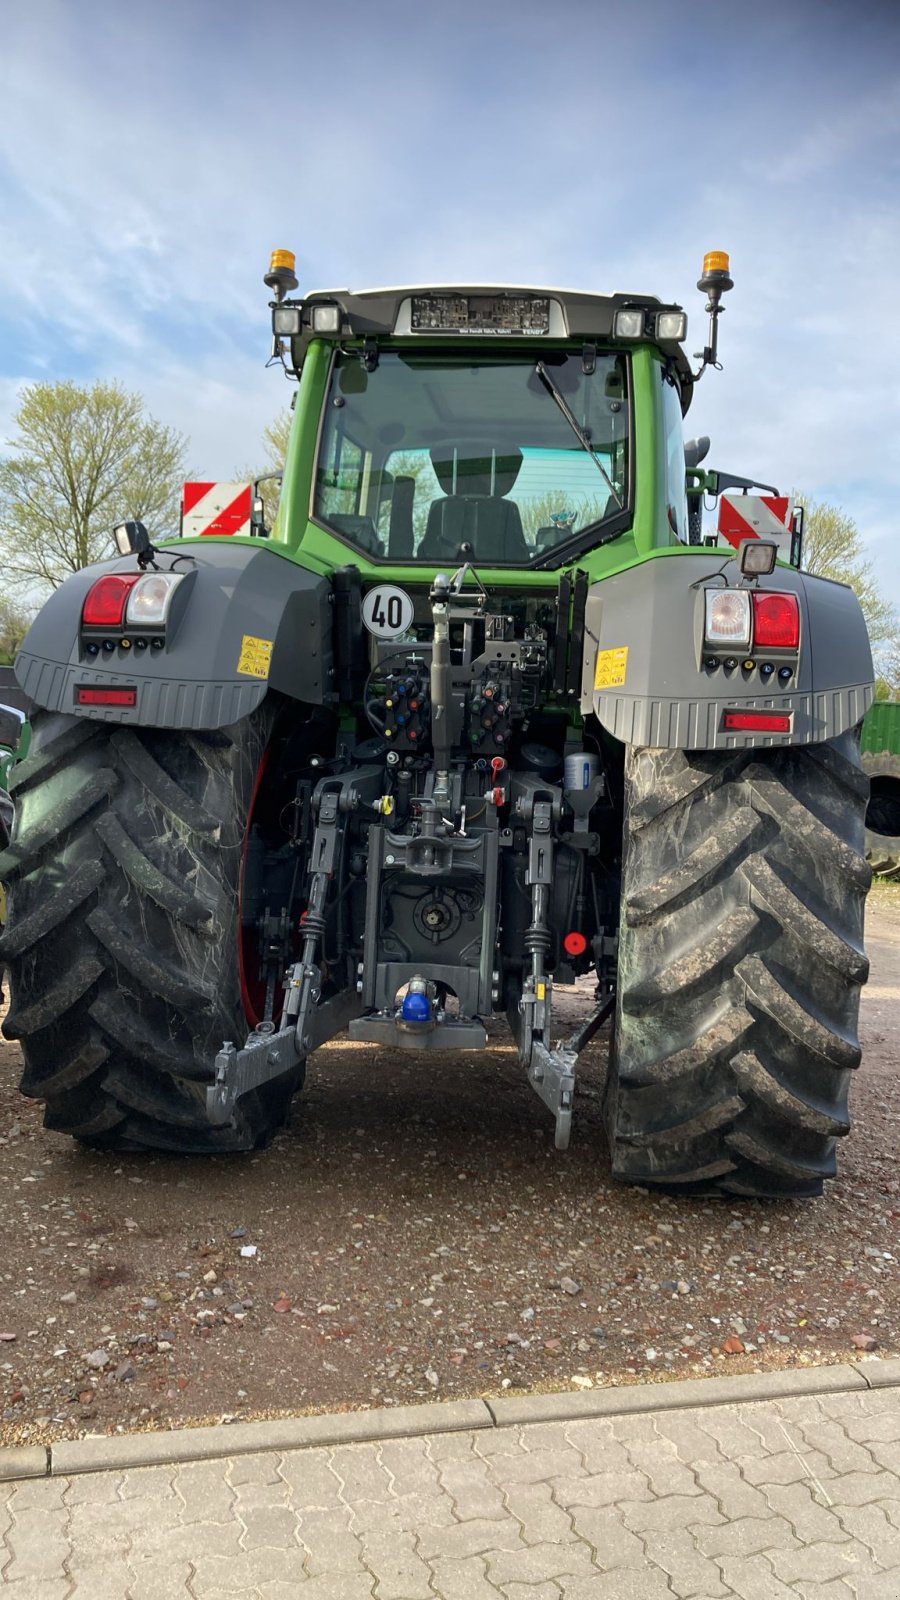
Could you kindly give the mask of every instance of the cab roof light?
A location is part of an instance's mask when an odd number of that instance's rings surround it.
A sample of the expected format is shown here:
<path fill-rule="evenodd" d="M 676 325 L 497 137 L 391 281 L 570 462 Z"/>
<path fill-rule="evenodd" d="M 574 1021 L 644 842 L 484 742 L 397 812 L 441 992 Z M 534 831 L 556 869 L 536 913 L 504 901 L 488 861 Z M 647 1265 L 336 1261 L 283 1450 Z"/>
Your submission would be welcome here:
<path fill-rule="evenodd" d="M 792 593 L 753 592 L 752 597 L 754 624 L 753 635 L 754 649 L 768 648 L 797 649 L 799 645 L 800 629 L 799 605 L 797 596 Z"/>
<path fill-rule="evenodd" d="M 89 627 L 122 628 L 127 603 L 132 589 L 141 580 L 139 574 L 106 574 L 94 583 L 85 598 L 82 614 L 82 625 Z"/>
<path fill-rule="evenodd" d="M 320 303 L 312 306 L 311 311 L 311 321 L 312 331 L 317 334 L 339 334 L 341 327 L 341 307 L 335 303 Z"/>
<path fill-rule="evenodd" d="M 729 646 L 745 650 L 749 649 L 751 636 L 751 620 L 750 597 L 748 591 L 733 589 L 706 589 L 705 594 L 705 641 L 707 645 Z"/>
<path fill-rule="evenodd" d="M 278 304 L 272 307 L 272 320 L 273 334 L 277 337 L 293 337 L 301 334 L 303 305 Z"/>
<path fill-rule="evenodd" d="M 748 711 L 726 710 L 723 714 L 723 731 L 736 732 L 790 733 L 792 729 L 792 713 L 759 710 Z"/>
<path fill-rule="evenodd" d="M 641 308 L 636 309 L 620 309 L 615 312 L 613 328 L 615 337 L 623 339 L 636 339 L 644 337 L 645 329 L 646 312 Z"/>
<path fill-rule="evenodd" d="M 687 315 L 682 311 L 668 311 L 659 313 L 656 319 L 656 335 L 659 340 L 682 342 L 685 338 L 687 333 Z"/>

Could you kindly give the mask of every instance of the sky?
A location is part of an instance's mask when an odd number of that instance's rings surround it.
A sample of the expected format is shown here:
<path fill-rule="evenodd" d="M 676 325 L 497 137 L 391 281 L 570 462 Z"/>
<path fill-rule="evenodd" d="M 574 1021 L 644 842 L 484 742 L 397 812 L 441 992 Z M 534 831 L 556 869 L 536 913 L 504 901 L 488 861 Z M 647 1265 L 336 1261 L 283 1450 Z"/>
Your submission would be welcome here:
<path fill-rule="evenodd" d="M 542 284 L 654 294 L 688 309 L 690 353 L 705 343 L 703 300 L 695 286 L 705 250 L 728 249 L 735 283 L 720 324 L 721 373 L 708 372 L 697 388 L 686 431 L 712 436 L 709 464 L 841 506 L 857 521 L 887 593 L 900 606 L 900 9 L 895 0 L 703 0 L 452 0 L 347 0 L 327 6 L 289 0 L 280 9 L 230 0 L 3 0 L 0 80 L 0 442 L 11 438 L 18 393 L 28 381 L 114 379 L 144 395 L 152 415 L 186 433 L 195 476 L 226 479 L 263 455 L 261 432 L 291 398 L 281 372 L 266 369 L 271 327 L 262 277 L 273 247 L 295 250 L 302 288 L 452 281 Z"/>

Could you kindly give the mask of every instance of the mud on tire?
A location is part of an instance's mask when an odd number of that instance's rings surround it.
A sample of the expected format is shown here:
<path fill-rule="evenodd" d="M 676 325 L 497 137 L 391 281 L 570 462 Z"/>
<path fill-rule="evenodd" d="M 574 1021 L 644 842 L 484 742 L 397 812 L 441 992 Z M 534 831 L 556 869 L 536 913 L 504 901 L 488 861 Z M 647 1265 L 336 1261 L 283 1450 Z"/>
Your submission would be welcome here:
<path fill-rule="evenodd" d="M 121 727 L 44 712 L 36 715 L 30 754 L 13 775 L 17 817 L 12 841 L 0 860 L 0 875 L 9 887 L 9 922 L 0 943 L 10 982 L 11 1004 L 3 1032 L 22 1043 L 25 1060 L 22 1092 L 45 1101 L 45 1125 L 97 1146 L 208 1152 L 250 1149 L 267 1139 L 282 1120 L 296 1083 L 271 1085 L 241 1101 L 232 1124 L 218 1130 L 207 1123 L 204 1094 L 223 1038 L 242 1040 L 247 1030 L 241 999 L 238 922 L 243 834 L 273 715 L 265 708 L 234 727 L 206 733 L 178 733 Z"/>
<path fill-rule="evenodd" d="M 860 1055 L 857 1032 L 859 990 L 869 971 L 862 944 L 864 900 L 872 873 L 864 858 L 864 821 L 869 782 L 861 769 L 857 735 L 849 733 L 829 743 L 776 750 L 700 753 L 632 748 L 627 752 L 625 846 L 616 1033 L 605 1101 L 614 1175 L 636 1183 L 759 1196 L 815 1195 L 835 1170 L 835 1140 L 849 1131 L 848 1088 Z"/>

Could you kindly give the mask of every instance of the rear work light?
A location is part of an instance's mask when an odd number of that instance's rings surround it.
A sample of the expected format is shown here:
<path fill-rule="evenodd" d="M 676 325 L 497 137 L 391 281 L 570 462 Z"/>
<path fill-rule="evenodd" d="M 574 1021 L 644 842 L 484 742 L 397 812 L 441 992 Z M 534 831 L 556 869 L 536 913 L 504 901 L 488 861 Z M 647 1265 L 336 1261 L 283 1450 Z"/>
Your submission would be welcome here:
<path fill-rule="evenodd" d="M 760 593 L 754 592 L 752 596 L 754 619 L 754 649 L 773 648 L 797 649 L 799 645 L 800 627 L 799 606 L 797 596 L 791 593 Z"/>
<path fill-rule="evenodd" d="M 117 628 L 122 626 L 126 607 L 131 590 L 140 580 L 140 574 L 129 575 L 107 574 L 96 581 L 85 598 L 82 615 L 82 625 L 94 627 Z"/>
<path fill-rule="evenodd" d="M 763 711 L 738 711 L 726 710 L 723 714 L 723 731 L 740 732 L 790 733 L 792 726 L 792 714 Z"/>
<path fill-rule="evenodd" d="M 76 704 L 84 705 L 135 706 L 137 699 L 137 687 L 105 688 L 78 686 L 76 690 Z"/>

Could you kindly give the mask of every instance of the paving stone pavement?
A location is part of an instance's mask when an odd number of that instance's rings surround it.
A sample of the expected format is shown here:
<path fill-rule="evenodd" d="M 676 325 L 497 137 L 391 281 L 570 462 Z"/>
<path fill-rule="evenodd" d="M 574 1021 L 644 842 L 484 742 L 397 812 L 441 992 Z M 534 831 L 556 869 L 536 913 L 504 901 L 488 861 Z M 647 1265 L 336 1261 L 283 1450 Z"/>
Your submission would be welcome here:
<path fill-rule="evenodd" d="M 22 1481 L 0 1485 L 0 1580 L 4 1600 L 251 1600 L 577 1600 L 900 1600 L 900 1389 L 879 1390 L 443 1434 Z"/>

